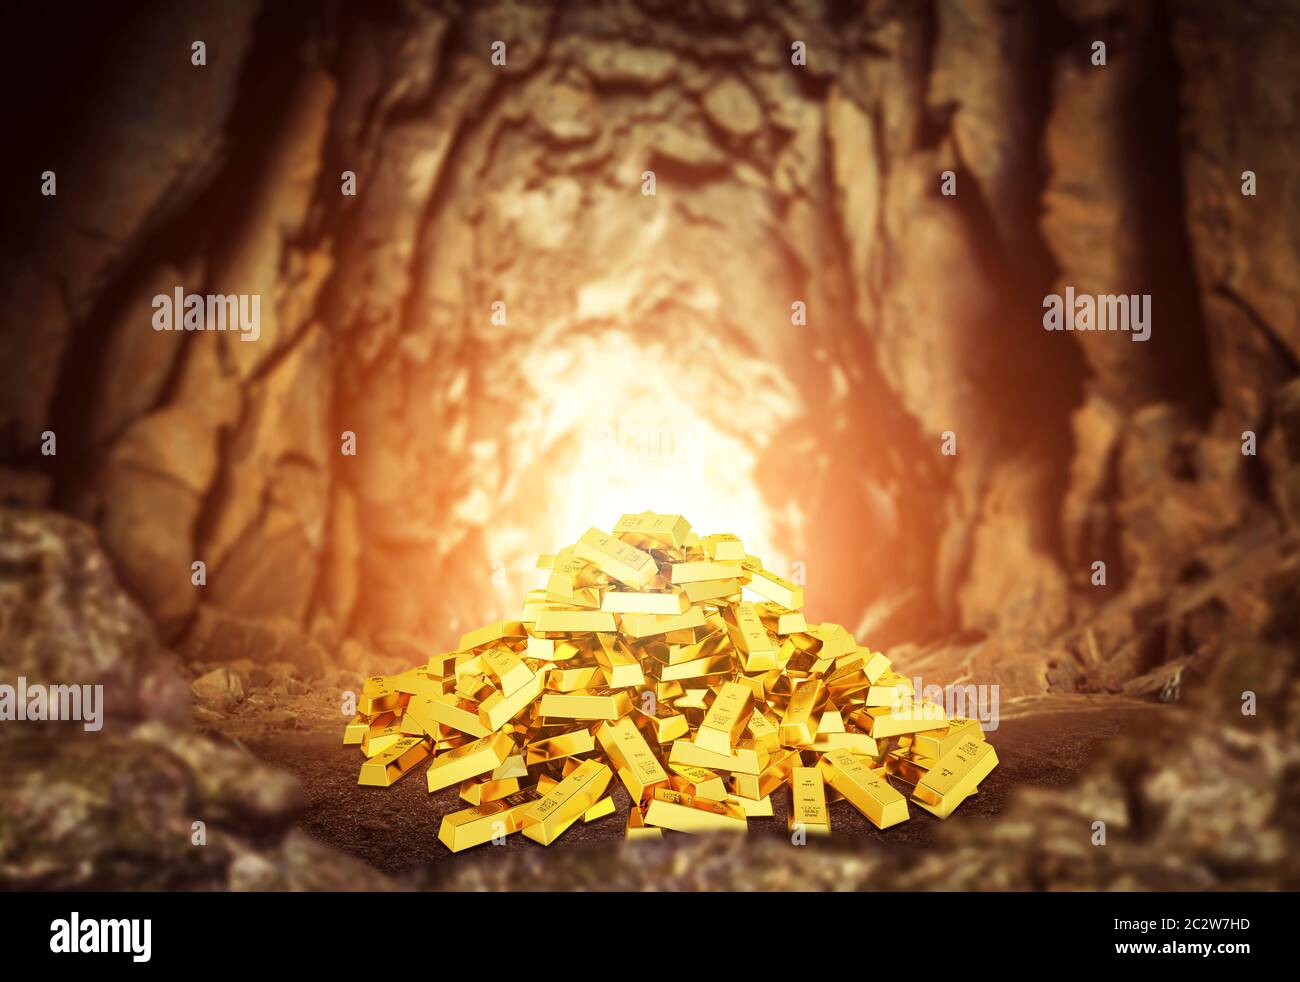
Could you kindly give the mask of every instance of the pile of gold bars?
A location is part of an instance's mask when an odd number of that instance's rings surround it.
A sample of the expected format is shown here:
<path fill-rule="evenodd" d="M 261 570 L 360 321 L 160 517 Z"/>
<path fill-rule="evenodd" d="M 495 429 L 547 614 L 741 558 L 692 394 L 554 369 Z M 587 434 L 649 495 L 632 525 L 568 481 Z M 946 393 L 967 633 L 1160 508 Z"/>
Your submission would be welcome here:
<path fill-rule="evenodd" d="M 912 681 L 894 672 L 886 656 L 862 646 L 839 624 L 805 622 L 802 588 L 764 568 L 734 534 L 696 535 L 682 516 L 647 513 L 622 516 L 611 535 L 592 527 L 574 545 L 537 563 L 550 574 L 545 588 L 528 592 L 521 620 L 495 622 L 463 636 L 458 647 L 398 675 L 370 677 L 344 741 L 364 751 L 359 784 L 388 787 L 431 756 L 425 775 L 430 793 L 456 785 L 468 807 L 443 816 L 438 838 L 455 852 L 518 832 L 547 846 L 579 820 L 589 822 L 616 812 L 610 789 L 616 774 L 632 798 L 626 821 L 627 839 L 659 838 L 664 828 L 681 832 L 744 831 L 750 817 L 773 816 L 772 792 L 788 787 L 790 829 L 808 834 L 830 833 L 829 803 L 843 798 L 882 830 L 909 818 L 908 801 L 943 819 L 972 794 L 998 761 L 977 720 L 945 717 L 942 707 L 914 696 Z"/>

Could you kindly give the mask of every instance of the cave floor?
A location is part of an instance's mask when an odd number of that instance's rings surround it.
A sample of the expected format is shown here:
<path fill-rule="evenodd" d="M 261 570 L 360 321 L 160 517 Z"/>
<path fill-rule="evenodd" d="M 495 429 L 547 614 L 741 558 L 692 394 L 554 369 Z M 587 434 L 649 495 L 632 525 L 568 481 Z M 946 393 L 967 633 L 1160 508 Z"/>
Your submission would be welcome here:
<path fill-rule="evenodd" d="M 356 748 L 341 745 L 343 724 L 335 717 L 321 712 L 296 714 L 253 706 L 210 727 L 243 745 L 264 762 L 294 774 L 302 783 L 306 803 L 299 825 L 307 833 L 396 877 L 423 871 L 454 857 L 436 840 L 441 815 L 465 806 L 454 787 L 428 795 L 421 767 L 390 788 L 359 787 L 355 781 L 362 758 Z M 988 735 L 998 752 L 1000 765 L 950 821 L 980 821 L 997 817 L 1017 788 L 1063 788 L 1073 783 L 1106 743 L 1122 732 L 1139 727 L 1162 708 L 1157 704 L 1108 695 L 1052 695 L 1007 703 L 998 728 Z M 855 838 L 889 850 L 917 850 L 931 846 L 941 821 L 914 807 L 909 821 L 881 832 L 843 800 L 830 805 L 834 838 L 847 842 Z M 573 826 L 557 844 L 558 848 L 617 842 L 623 838 L 628 795 L 615 781 L 617 812 L 586 825 Z M 775 817 L 750 819 L 750 835 L 785 837 L 787 798 L 778 792 L 773 798 Z M 544 848 L 521 836 L 510 836 L 502 850 L 523 850 Z"/>

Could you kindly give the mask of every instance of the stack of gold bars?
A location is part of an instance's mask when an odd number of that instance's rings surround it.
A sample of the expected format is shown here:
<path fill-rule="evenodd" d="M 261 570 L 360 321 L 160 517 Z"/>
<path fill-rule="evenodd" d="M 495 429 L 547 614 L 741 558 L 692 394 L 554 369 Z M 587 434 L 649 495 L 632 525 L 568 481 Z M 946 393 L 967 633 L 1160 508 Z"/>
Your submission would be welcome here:
<path fill-rule="evenodd" d="M 659 838 L 665 829 L 692 833 L 747 830 L 748 818 L 773 816 L 772 793 L 788 788 L 790 829 L 796 834 L 830 833 L 828 802 L 844 799 L 882 830 L 909 818 L 908 802 L 943 819 L 953 812 L 998 762 L 977 720 L 946 717 L 941 706 L 916 697 L 911 682 L 836 623 L 807 624 L 801 587 L 764 568 L 734 534 L 696 535 L 682 516 L 647 513 L 622 516 L 611 534 L 592 528 L 574 545 L 537 563 L 550 574 L 545 588 L 528 592 L 521 620 L 491 623 L 462 637 L 458 646 L 398 675 L 370 677 L 344 741 L 365 753 L 359 784 L 389 787 L 431 756 L 425 775 L 430 793 L 456 785 L 468 807 L 443 816 L 438 838 L 455 852 L 518 832 L 547 846 L 578 821 L 590 822 L 617 811 L 611 792 L 615 774 L 629 792 L 626 838 Z"/>

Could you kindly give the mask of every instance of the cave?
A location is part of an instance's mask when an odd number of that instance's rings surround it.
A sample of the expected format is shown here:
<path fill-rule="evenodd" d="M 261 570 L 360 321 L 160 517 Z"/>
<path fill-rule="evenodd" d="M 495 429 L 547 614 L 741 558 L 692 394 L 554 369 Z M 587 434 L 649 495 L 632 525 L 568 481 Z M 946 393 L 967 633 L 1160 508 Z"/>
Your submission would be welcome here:
<path fill-rule="evenodd" d="M 145 2 L 118 9 L 54 2 L 13 12 L 8 114 L 0 302 L 0 682 L 103 682 L 107 720 L 95 739 L 3 724 L 6 773 L 49 773 L 46 795 L 79 793 L 91 826 L 122 822 L 123 799 L 153 816 L 124 858 L 114 838 L 58 834 L 41 823 L 43 796 L 8 780 L 2 810 L 16 816 L 2 878 L 19 888 L 519 887 L 527 843 L 469 863 L 444 863 L 421 787 L 357 798 L 339 698 L 516 610 L 546 556 L 633 511 L 683 514 L 702 532 L 733 532 L 769 567 L 804 584 L 810 617 L 839 624 L 924 684 L 997 686 L 1004 779 L 971 802 L 971 821 L 864 838 L 842 855 L 785 850 L 768 836 L 743 845 L 672 841 L 672 848 L 752 855 L 803 883 L 1177 889 L 1297 887 L 1286 776 L 1296 757 L 1300 633 L 1300 167 L 1297 162 L 1300 8 L 1287 0 L 889 0 L 516 2 Z M 548 850 L 555 884 L 636 883 L 636 863 L 598 850 L 623 829 L 583 829 L 596 876 Z M 1129 298 L 1150 332 L 1069 329 L 1074 297 Z M 1073 828 L 1102 815 L 1133 834 L 1110 851 L 1070 862 Z M 1227 801 L 1263 802 L 1237 824 L 1191 804 L 1218 790 Z M 221 833 L 199 854 L 175 846 L 198 820 Z"/>

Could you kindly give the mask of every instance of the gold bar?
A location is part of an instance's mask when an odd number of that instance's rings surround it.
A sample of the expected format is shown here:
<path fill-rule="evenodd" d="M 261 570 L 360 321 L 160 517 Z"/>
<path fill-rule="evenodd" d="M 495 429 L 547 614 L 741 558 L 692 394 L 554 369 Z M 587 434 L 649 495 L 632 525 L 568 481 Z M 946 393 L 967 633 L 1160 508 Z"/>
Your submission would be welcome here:
<path fill-rule="evenodd" d="M 626 690 L 613 690 L 606 688 L 597 688 L 568 694 L 548 693 L 541 695 L 540 712 L 544 717 L 554 717 L 567 719 L 614 720 L 628 714 L 632 708 L 632 700 Z"/>
<path fill-rule="evenodd" d="M 657 787 L 647 799 L 644 817 L 645 824 L 682 832 L 699 834 L 720 831 L 743 832 L 747 830 L 747 819 L 739 807 L 722 802 L 707 801 L 667 788 Z"/>
<path fill-rule="evenodd" d="M 346 725 L 343 743 L 345 745 L 361 745 L 364 735 L 370 730 L 370 722 L 366 716 L 358 714 Z"/>
<path fill-rule="evenodd" d="M 454 673 L 451 677 L 435 675 L 424 667 L 416 667 L 388 679 L 389 686 L 399 692 L 413 696 L 443 694 L 451 690 L 455 683 Z"/>
<path fill-rule="evenodd" d="M 498 768 L 493 771 L 489 778 L 499 781 L 514 778 L 526 778 L 528 773 L 524 756 L 522 752 L 516 752 L 509 755 Z"/>
<path fill-rule="evenodd" d="M 455 853 L 519 831 L 521 815 L 538 800 L 539 795 L 533 788 L 504 798 L 450 813 L 443 817 L 438 835 L 439 841 Z"/>
<path fill-rule="evenodd" d="M 428 791 L 432 793 L 494 770 L 501 765 L 509 754 L 515 750 L 515 743 L 507 733 L 495 733 L 446 752 L 434 758 L 426 773 Z"/>
<path fill-rule="evenodd" d="M 738 600 L 741 589 L 740 582 L 736 579 L 721 579 L 715 580 L 693 582 L 682 585 L 683 594 L 691 604 L 697 604 L 721 600 L 735 596 Z"/>
<path fill-rule="evenodd" d="M 358 780 L 359 785 L 368 786 L 389 787 L 430 754 L 428 742 L 422 737 L 403 737 L 382 753 L 362 764 Z"/>
<path fill-rule="evenodd" d="M 606 795 L 589 808 L 583 815 L 584 824 L 589 823 L 598 819 L 614 813 L 615 809 L 615 803 L 612 795 Z"/>
<path fill-rule="evenodd" d="M 729 681 L 722 686 L 700 725 L 693 741 L 700 747 L 723 754 L 730 754 L 748 723 L 751 712 L 751 691 L 744 684 Z"/>
<path fill-rule="evenodd" d="M 750 673 L 777 668 L 777 648 L 764 627 L 754 604 L 747 602 L 740 602 L 731 607 L 727 627 L 730 638 L 736 649 L 744 658 L 745 672 Z"/>
<path fill-rule="evenodd" d="M 740 564 L 716 562 L 709 560 L 675 562 L 668 567 L 668 580 L 674 584 L 685 584 L 737 578 L 741 572 Z"/>
<path fill-rule="evenodd" d="M 865 705 L 870 707 L 897 706 L 913 697 L 913 685 L 911 680 L 891 672 L 881 675 L 879 680 L 868 688 L 865 693 Z"/>
<path fill-rule="evenodd" d="M 412 717 L 429 732 L 435 732 L 436 726 L 440 723 L 475 737 L 485 737 L 492 731 L 480 721 L 480 706 L 472 701 L 460 698 L 453 694 L 435 695 L 413 698 L 407 709 L 407 715 Z"/>
<path fill-rule="evenodd" d="M 788 830 L 793 831 L 801 825 L 808 834 L 819 835 L 829 835 L 831 830 L 829 815 L 821 773 L 814 767 L 794 767 L 791 773 L 790 781 L 791 795 L 788 819 Z"/>
<path fill-rule="evenodd" d="M 758 748 L 749 740 L 740 740 L 731 755 L 723 755 L 697 746 L 689 740 L 680 739 L 671 744 L 669 764 L 695 765 L 709 769 L 760 775 L 769 763 L 769 755 Z"/>
<path fill-rule="evenodd" d="M 880 829 L 888 828 L 908 819 L 909 815 L 906 798 L 888 783 L 883 769 L 871 769 L 868 761 L 847 750 L 834 750 L 824 755 L 818 765 L 825 780 L 845 797 L 859 812 Z"/>
<path fill-rule="evenodd" d="M 451 676 L 454 681 L 456 659 L 460 651 L 450 651 L 431 656 L 427 662 L 426 669 L 431 676 L 444 678 Z"/>
<path fill-rule="evenodd" d="M 624 841 L 637 841 L 662 839 L 662 829 L 655 827 L 649 827 L 645 825 L 643 812 L 638 804 L 634 802 L 629 809 Z"/>
<path fill-rule="evenodd" d="M 387 678 L 383 676 L 371 676 L 365 680 L 362 694 L 358 707 L 359 713 L 370 717 L 399 709 L 409 700 L 409 696 L 391 687 Z"/>
<path fill-rule="evenodd" d="M 947 729 L 917 733 L 911 748 L 913 752 L 922 756 L 938 760 L 967 739 L 984 740 L 984 735 L 980 721 L 963 717 L 954 717 L 948 721 Z"/>
<path fill-rule="evenodd" d="M 857 710 L 850 716 L 850 721 L 879 741 L 884 738 L 930 730 L 945 728 L 948 722 L 945 717 L 942 708 L 933 703 L 925 702 L 919 703 L 907 702 L 897 707 L 869 707 Z"/>
<path fill-rule="evenodd" d="M 640 661 L 630 650 L 622 639 L 612 634 L 598 634 L 599 645 L 594 653 L 604 675 L 607 685 L 613 688 L 637 687 L 644 685 L 645 680 Z"/>
<path fill-rule="evenodd" d="M 548 675 L 546 689 L 557 692 L 570 693 L 578 690 L 596 687 L 604 679 L 599 665 L 576 665 L 571 667 L 552 669 Z"/>
<path fill-rule="evenodd" d="M 850 732 L 819 733 L 811 748 L 814 752 L 826 753 L 832 750 L 846 749 L 860 756 L 875 758 L 881 753 L 878 741 L 864 733 L 854 731 Z"/>
<path fill-rule="evenodd" d="M 756 608 L 765 627 L 770 632 L 781 636 L 799 633 L 804 633 L 809 631 L 804 612 L 795 610 L 790 610 L 778 604 L 770 603 L 756 604 Z"/>
<path fill-rule="evenodd" d="M 658 566 L 652 556 L 595 528 L 589 528 L 574 547 L 575 556 L 590 563 L 612 578 L 637 589 L 644 589 L 658 576 Z"/>
<path fill-rule="evenodd" d="M 515 777 L 499 780 L 495 780 L 489 777 L 468 780 L 460 784 L 459 797 L 471 805 L 479 805 L 503 799 L 522 790 L 524 785 L 519 778 Z"/>
<path fill-rule="evenodd" d="M 817 710 L 826 696 L 824 683 L 819 679 L 804 682 L 797 687 L 789 699 L 779 729 L 781 744 L 788 746 L 811 746 L 815 740 L 818 730 L 818 719 Z"/>
<path fill-rule="evenodd" d="M 595 747 L 595 738 L 590 730 L 583 728 L 555 735 L 527 744 L 525 748 L 526 762 L 529 767 L 542 763 L 592 751 Z"/>
<path fill-rule="evenodd" d="M 879 652 L 868 652 L 868 656 L 864 662 L 862 670 L 867 679 L 873 684 L 892 669 L 892 665 L 889 659 Z M 858 649 L 865 651 L 866 649 Z"/>
<path fill-rule="evenodd" d="M 613 613 L 652 615 L 679 615 L 688 611 L 690 603 L 686 594 L 681 592 L 653 592 L 609 591 L 603 596 L 600 610 Z"/>
<path fill-rule="evenodd" d="M 493 647 L 485 651 L 482 656 L 483 667 L 489 677 L 497 682 L 497 687 L 505 696 L 509 696 L 533 679 L 533 673 L 515 653 L 504 647 Z"/>
<path fill-rule="evenodd" d="M 678 664 L 661 666 L 656 670 L 658 681 L 665 682 L 693 679 L 727 672 L 732 664 L 732 658 L 728 653 L 695 659 Z"/>
<path fill-rule="evenodd" d="M 701 547 L 706 556 L 715 561 L 741 563 L 745 558 L 745 552 L 743 544 L 737 536 L 730 534 L 714 534 L 701 537 Z"/>
<path fill-rule="evenodd" d="M 669 632 L 703 627 L 705 623 L 704 611 L 699 608 L 691 607 L 685 613 L 669 615 L 651 614 L 626 614 L 622 616 L 620 631 L 624 637 L 638 639 L 662 635 Z"/>
<path fill-rule="evenodd" d="M 368 758 L 376 756 L 397 743 L 403 736 L 401 719 L 394 717 L 384 726 L 373 726 L 364 734 L 361 745 L 362 753 Z"/>
<path fill-rule="evenodd" d="M 730 774 L 730 787 L 735 795 L 753 800 L 761 799 L 767 797 L 782 785 L 787 783 L 794 768 L 802 765 L 802 756 L 798 750 L 786 750 L 782 749 L 772 756 L 768 765 L 759 775 L 736 773 Z"/>
<path fill-rule="evenodd" d="M 884 761 L 886 773 L 914 786 L 922 780 L 928 771 L 932 769 L 935 763 L 933 758 L 915 754 L 909 750 L 897 749 L 887 754 Z"/>
<path fill-rule="evenodd" d="M 750 571 L 751 579 L 747 585 L 749 589 L 768 600 L 778 604 L 790 611 L 801 609 L 804 603 L 803 588 L 770 571 L 761 568 Z"/>
<path fill-rule="evenodd" d="M 716 773 L 705 768 L 691 765 L 669 764 L 676 776 L 671 778 L 669 784 L 674 789 L 704 800 L 721 801 L 727 799 L 727 790 L 722 778 Z"/>
<path fill-rule="evenodd" d="M 669 743 L 689 734 L 689 724 L 684 716 L 667 705 L 659 704 L 656 700 L 656 707 L 653 713 L 645 711 L 638 706 L 633 708 L 631 718 L 638 728 L 647 734 L 647 738 L 658 744 Z"/>
<path fill-rule="evenodd" d="M 546 680 L 546 670 L 542 669 L 535 673 L 530 681 L 526 683 L 509 696 L 494 692 L 481 702 L 478 708 L 480 724 L 490 731 L 500 730 L 506 723 L 515 718 L 542 695 Z"/>
<path fill-rule="evenodd" d="M 597 727 L 596 736 L 610 761 L 617 768 L 618 775 L 630 794 L 634 803 L 641 801 L 651 788 L 668 784 L 670 778 L 640 732 L 630 718 L 623 718 L 614 723 L 604 723 Z"/>
<path fill-rule="evenodd" d="M 501 621 L 490 623 L 480 628 L 463 635 L 460 641 L 459 652 L 469 652 L 484 645 L 500 641 L 509 638 L 516 638 L 521 639 L 527 636 L 521 621 Z"/>
<path fill-rule="evenodd" d="M 774 811 L 770 795 L 757 799 L 751 799 L 743 797 L 729 796 L 726 800 L 727 804 L 737 807 L 745 814 L 746 818 L 767 817 L 774 817 Z"/>
<path fill-rule="evenodd" d="M 690 523 L 682 516 L 645 512 L 641 514 L 626 514 L 621 516 L 613 529 L 614 535 L 631 535 L 651 540 L 674 549 L 681 549 L 685 546 L 690 530 Z"/>
<path fill-rule="evenodd" d="M 522 831 L 526 836 L 543 845 L 549 845 L 599 800 L 612 780 L 612 773 L 607 765 L 594 760 L 587 760 L 525 811 L 521 817 Z"/>
<path fill-rule="evenodd" d="M 993 746 L 982 740 L 967 739 L 939 759 L 916 786 L 912 798 L 918 805 L 940 818 L 947 818 L 975 789 L 999 762 Z"/>
<path fill-rule="evenodd" d="M 574 633 L 615 632 L 618 628 L 614 614 L 599 610 L 559 609 L 548 607 L 539 612 L 535 627 L 537 631 L 547 633 Z"/>
<path fill-rule="evenodd" d="M 564 556 L 557 556 L 547 581 L 545 595 L 568 599 L 573 598 L 576 593 L 592 585 L 599 575 L 598 571 L 571 554 Z"/>

